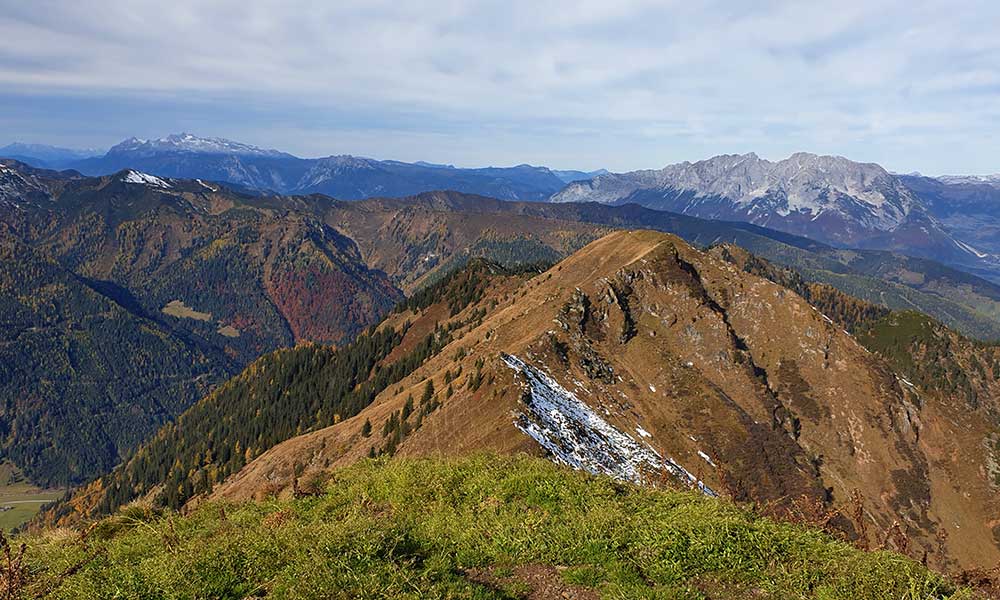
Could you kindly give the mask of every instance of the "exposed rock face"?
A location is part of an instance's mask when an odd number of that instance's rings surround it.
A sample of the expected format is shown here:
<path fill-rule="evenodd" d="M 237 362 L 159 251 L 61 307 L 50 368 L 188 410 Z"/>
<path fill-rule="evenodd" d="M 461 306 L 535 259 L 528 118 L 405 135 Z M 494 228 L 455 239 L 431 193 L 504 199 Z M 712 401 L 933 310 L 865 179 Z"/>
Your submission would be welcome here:
<path fill-rule="evenodd" d="M 638 200 L 646 204 L 700 216 L 745 216 L 748 221 L 763 224 L 769 219 L 803 217 L 817 219 L 826 212 L 856 221 L 864 229 L 886 231 L 897 227 L 917 203 L 912 195 L 898 180 L 876 164 L 855 163 L 844 158 L 800 153 L 778 162 L 770 162 L 751 153 L 744 155 L 725 155 L 698 162 L 671 165 L 661 170 L 602 175 L 588 182 L 573 183 L 551 199 L 556 202 L 593 201 L 612 204 Z"/>

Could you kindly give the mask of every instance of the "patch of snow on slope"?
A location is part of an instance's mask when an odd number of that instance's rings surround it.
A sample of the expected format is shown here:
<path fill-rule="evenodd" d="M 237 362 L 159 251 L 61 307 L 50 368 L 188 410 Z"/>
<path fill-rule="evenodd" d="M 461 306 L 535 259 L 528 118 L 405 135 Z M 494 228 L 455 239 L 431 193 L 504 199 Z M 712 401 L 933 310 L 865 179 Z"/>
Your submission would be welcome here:
<path fill-rule="evenodd" d="M 957 245 L 962 249 L 967 252 L 972 254 L 981 259 L 983 258 L 987 258 L 988 254 L 982 252 L 973 247 L 958 240 L 954 240 Z"/>
<path fill-rule="evenodd" d="M 162 179 L 152 175 L 132 170 L 129 170 L 122 180 L 127 183 L 148 185 L 165 189 L 171 188 L 171 185 Z"/>
<path fill-rule="evenodd" d="M 716 496 L 715 492 L 670 458 L 663 457 L 647 444 L 642 444 L 602 419 L 595 411 L 549 376 L 515 356 L 502 354 L 502 359 L 507 366 L 523 377 L 527 385 L 524 401 L 528 409 L 516 417 L 515 426 L 555 456 L 557 461 L 587 472 L 606 475 L 639 484 L 657 479 L 664 470 L 677 478 L 696 486 L 706 495 Z"/>
<path fill-rule="evenodd" d="M 213 192 L 218 192 L 218 189 L 214 187 L 207 184 L 200 179 L 196 179 L 195 181 L 201 185 L 203 187 Z"/>

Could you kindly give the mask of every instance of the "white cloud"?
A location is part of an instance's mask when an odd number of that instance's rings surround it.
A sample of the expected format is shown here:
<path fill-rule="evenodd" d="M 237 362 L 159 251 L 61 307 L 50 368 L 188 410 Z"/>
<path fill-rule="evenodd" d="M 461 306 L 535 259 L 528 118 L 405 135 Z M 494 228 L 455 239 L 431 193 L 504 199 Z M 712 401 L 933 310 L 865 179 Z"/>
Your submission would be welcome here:
<path fill-rule="evenodd" d="M 907 140 L 938 141 L 951 150 L 941 160 L 982 153 L 993 140 L 982 136 L 984 122 L 995 128 L 1000 77 L 1000 41 L 993 28 L 1000 10 L 993 2 L 967 2 L 960 11 L 947 2 L 787 2 L 513 1 L 506 2 L 349 0 L 327 3 L 270 0 L 254 2 L 176 0 L 171 3 L 115 0 L 93 3 L 51 1 L 1 2 L 0 19 L 0 87 L 17 93 L 54 95 L 93 94 L 128 97 L 163 93 L 181 101 L 223 97 L 287 107 L 288 115 L 321 113 L 327 107 L 392 121 L 411 115 L 409 124 L 397 132 L 381 123 L 344 125 L 341 136 L 385 142 L 424 139 L 437 159 L 461 163 L 461 157 L 442 156 L 447 138 L 462 146 L 502 140 L 511 146 L 494 149 L 495 162 L 518 155 L 524 160 L 566 159 L 575 146 L 585 166 L 652 167 L 673 160 L 700 158 L 696 152 L 755 150 L 776 156 L 800 149 L 846 154 L 906 167 L 907 155 L 894 155 Z M 310 129 L 308 122 L 286 124 L 284 137 Z M 320 151 L 318 139 L 289 149 Z M 405 142 L 401 146 L 418 153 L 420 144 Z M 912 168 L 942 171 L 922 162 Z M 603 148 L 580 148 L 581 139 Z M 962 140 L 971 151 L 954 153 Z M 542 124 L 547 138 L 532 130 Z"/>

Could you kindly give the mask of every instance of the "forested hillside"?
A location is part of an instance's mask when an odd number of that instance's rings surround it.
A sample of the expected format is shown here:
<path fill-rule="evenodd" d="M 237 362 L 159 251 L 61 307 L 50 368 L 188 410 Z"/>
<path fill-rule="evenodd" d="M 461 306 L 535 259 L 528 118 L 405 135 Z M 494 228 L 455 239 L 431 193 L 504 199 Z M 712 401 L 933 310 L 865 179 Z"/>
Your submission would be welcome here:
<path fill-rule="evenodd" d="M 237 364 L 218 350 L 191 337 L 180 335 L 154 320 L 143 318 L 90 287 L 85 281 L 18 240 L 4 224 L 0 222 L 0 399 L 0 431 L 3 441 L 3 455 L 20 467 L 33 481 L 52 488 L 76 483 L 110 470 L 151 432 L 173 417 L 235 370 Z"/>
<path fill-rule="evenodd" d="M 178 508 L 194 496 L 210 492 L 215 485 L 279 442 L 347 420 L 369 405 L 378 394 L 410 373 L 452 340 L 452 332 L 479 321 L 484 314 L 478 311 L 440 326 L 428 316 L 413 327 L 407 318 L 428 307 L 440 305 L 442 320 L 456 316 L 471 304 L 478 302 L 494 278 L 516 277 L 514 272 L 478 259 L 400 304 L 391 319 L 380 328 L 371 328 L 343 348 L 307 344 L 266 354 L 157 432 L 119 467 L 85 488 L 72 501 L 56 506 L 45 518 L 50 521 L 106 514 L 133 499 L 150 495 L 156 505 Z"/>
<path fill-rule="evenodd" d="M 224 191 L 204 183 L 143 177 L 131 171 L 104 178 L 86 178 L 14 166 L 3 167 L 8 183 L 0 193 L 0 303 L 4 308 L 0 324 L 3 411 L 0 415 L 3 457 L 13 461 L 34 482 L 49 486 L 77 485 L 109 471 L 150 434 L 262 354 L 304 340 L 343 344 L 380 319 L 403 296 L 383 273 L 367 269 L 352 241 L 308 215 L 288 214 L 275 202 Z"/>

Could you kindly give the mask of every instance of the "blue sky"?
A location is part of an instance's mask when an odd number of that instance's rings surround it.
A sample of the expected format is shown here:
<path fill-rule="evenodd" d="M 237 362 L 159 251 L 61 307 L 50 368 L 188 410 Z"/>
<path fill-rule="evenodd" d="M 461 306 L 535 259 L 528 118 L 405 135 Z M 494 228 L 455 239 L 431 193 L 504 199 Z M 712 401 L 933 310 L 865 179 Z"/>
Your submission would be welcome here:
<path fill-rule="evenodd" d="M 539 0 L 409 2 L 404 0 L 150 2 L 139 1 L 0 0 L 0 146 L 14 140 L 82 147 L 107 147 L 129 136 L 156 137 L 179 131 L 230 138 L 307 156 L 347 153 L 404 160 L 423 160 L 469 166 L 530 163 L 562 168 L 633 170 L 726 153 L 754 152 L 774 160 L 801 150 L 879 162 L 891 170 L 933 173 L 1000 173 L 1000 34 L 1000 2 L 684 2 L 631 0 L 562 2 Z"/>

